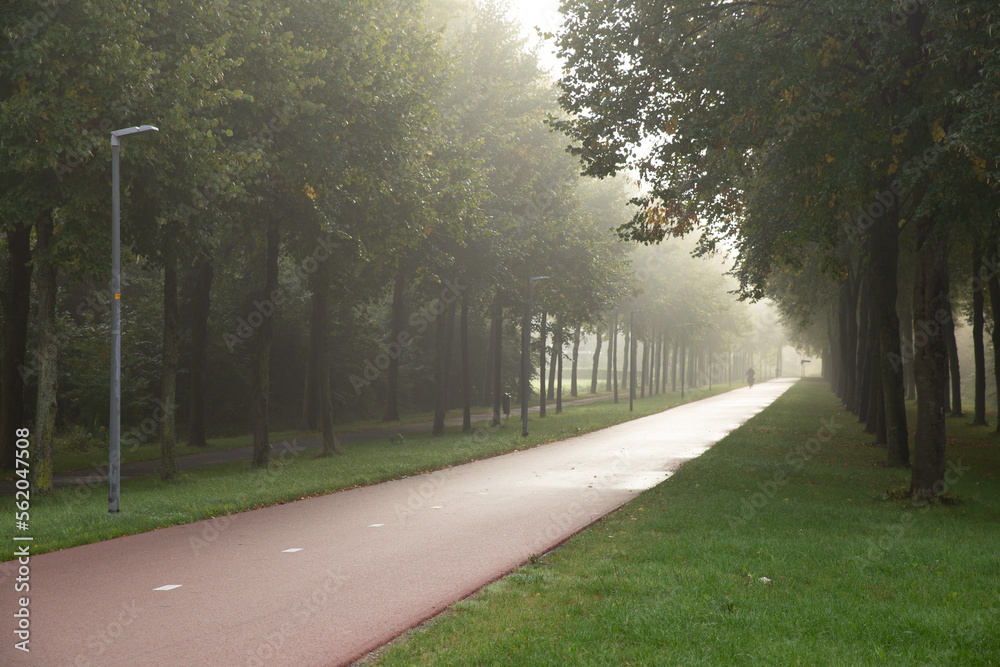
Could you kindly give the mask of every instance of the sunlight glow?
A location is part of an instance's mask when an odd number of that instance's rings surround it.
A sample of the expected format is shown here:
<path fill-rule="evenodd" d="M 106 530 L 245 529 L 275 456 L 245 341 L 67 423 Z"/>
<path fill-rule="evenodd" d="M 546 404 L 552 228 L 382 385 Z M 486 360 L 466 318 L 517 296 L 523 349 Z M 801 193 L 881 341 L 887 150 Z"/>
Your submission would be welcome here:
<path fill-rule="evenodd" d="M 562 22 L 562 17 L 559 11 L 560 0 L 508 0 L 510 7 L 510 15 L 521 23 L 525 34 L 531 46 L 539 45 L 538 31 L 549 33 L 557 32 Z M 554 46 L 551 40 L 541 45 L 539 52 L 540 60 L 543 67 L 555 75 L 559 72 L 559 63 L 554 54 Z"/>

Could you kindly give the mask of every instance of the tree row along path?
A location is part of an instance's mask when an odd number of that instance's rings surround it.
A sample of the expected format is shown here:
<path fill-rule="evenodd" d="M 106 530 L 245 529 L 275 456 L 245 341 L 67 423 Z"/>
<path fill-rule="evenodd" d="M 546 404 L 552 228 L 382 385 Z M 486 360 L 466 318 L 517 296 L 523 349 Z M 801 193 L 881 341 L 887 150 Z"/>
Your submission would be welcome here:
<path fill-rule="evenodd" d="M 380 427 L 338 434 L 339 442 L 346 443 L 387 438 L 397 434 L 418 436 L 430 434 L 433 423 L 427 422 L 388 424 Z M 253 446 L 248 446 L 177 456 L 176 463 L 178 470 L 209 465 L 252 460 Z M 73 470 L 54 474 L 52 481 L 53 488 L 106 484 L 108 477 L 108 465 L 106 461 L 100 466 L 90 470 Z M 120 478 L 124 480 L 157 474 L 159 470 L 159 458 L 120 464 Z M 322 437 L 317 436 L 290 441 L 272 442 L 275 457 L 286 451 L 299 452 L 322 447 Z M 563 398 L 564 407 L 568 407 L 613 400 L 612 394 L 601 394 L 577 398 Z M 16 478 L 0 480 L 0 496 L 13 496 L 16 489 Z M 480 411 L 472 413 L 473 422 L 492 419 L 492 411 Z M 453 417 L 445 420 L 445 426 L 461 426 L 463 417 Z M 512 407 L 509 419 L 520 419 L 520 407 Z M 529 407 L 529 413 L 538 413 L 538 405 Z"/>
<path fill-rule="evenodd" d="M 783 378 L 736 390 L 568 440 L 413 477 L 46 554 L 30 558 L 30 593 L 10 594 L 20 565 L 15 561 L 0 565 L 0 585 L 9 591 L 0 598 L 0 616 L 8 626 L 0 652 L 0 664 L 147 665 L 347 665 L 527 561 L 532 554 L 543 554 L 646 489 L 663 481 L 683 462 L 699 455 L 785 392 L 796 380 Z M 13 627 L 20 594 L 30 598 L 30 654 L 14 649 Z"/>

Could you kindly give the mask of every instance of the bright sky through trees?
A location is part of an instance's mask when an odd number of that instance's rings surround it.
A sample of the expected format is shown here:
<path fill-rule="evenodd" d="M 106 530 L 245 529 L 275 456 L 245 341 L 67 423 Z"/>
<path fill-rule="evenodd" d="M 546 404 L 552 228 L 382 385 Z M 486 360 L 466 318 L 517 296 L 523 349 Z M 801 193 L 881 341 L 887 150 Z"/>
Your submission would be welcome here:
<path fill-rule="evenodd" d="M 555 33 L 562 23 L 562 16 L 559 11 L 559 0 L 508 0 L 510 5 L 510 15 L 522 24 L 525 33 L 529 38 L 531 46 L 538 44 L 537 28 L 546 33 Z M 539 54 L 541 63 L 546 69 L 554 74 L 558 74 L 558 62 L 554 54 L 554 46 L 551 41 L 542 45 Z"/>

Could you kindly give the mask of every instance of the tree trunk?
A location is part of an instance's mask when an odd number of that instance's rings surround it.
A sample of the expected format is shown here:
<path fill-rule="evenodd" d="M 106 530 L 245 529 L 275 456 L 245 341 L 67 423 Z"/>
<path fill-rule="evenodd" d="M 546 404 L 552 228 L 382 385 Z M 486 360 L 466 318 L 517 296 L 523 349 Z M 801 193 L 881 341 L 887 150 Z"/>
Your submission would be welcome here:
<path fill-rule="evenodd" d="M 501 423 L 502 391 L 502 321 L 503 310 L 501 296 L 498 291 L 494 299 L 492 322 L 491 328 L 494 336 L 492 344 L 493 348 L 493 366 L 492 375 L 493 389 L 492 393 L 493 407 L 493 425 L 498 427 Z"/>
<path fill-rule="evenodd" d="M 670 344 L 670 340 L 664 330 L 662 337 L 662 357 L 661 362 L 662 366 L 660 376 L 660 392 L 661 394 L 666 392 L 666 388 L 667 378 L 669 374 L 669 361 L 671 345 Z"/>
<path fill-rule="evenodd" d="M 462 292 L 462 300 L 460 320 L 461 370 L 462 401 L 463 417 L 463 434 L 472 432 L 471 421 L 471 398 L 470 359 L 468 320 L 468 290 Z"/>
<path fill-rule="evenodd" d="M 837 396 L 841 395 L 840 379 L 841 366 L 839 356 L 842 349 L 839 337 L 840 333 L 839 314 L 839 302 L 836 312 L 832 306 L 827 310 L 827 332 L 829 344 L 828 353 L 824 360 L 824 368 L 832 390 Z"/>
<path fill-rule="evenodd" d="M 164 272 L 163 293 L 163 326 L 161 364 L 160 403 L 162 410 L 160 425 L 160 475 L 162 480 L 171 480 L 176 474 L 175 437 L 175 426 L 174 407 L 176 399 L 176 380 L 178 364 L 178 351 L 180 339 L 180 330 L 177 300 L 177 262 L 176 247 L 172 241 L 167 241 L 163 247 Z"/>
<path fill-rule="evenodd" d="M 330 297 L 332 264 L 326 262 L 319 264 L 312 278 L 312 303 L 311 340 L 315 347 L 314 357 L 316 366 L 313 376 L 315 400 L 315 421 L 321 432 L 322 442 L 322 456 L 329 456 L 342 453 L 337 436 L 334 432 L 334 418 L 330 382 L 330 361 L 329 357 L 330 339 Z"/>
<path fill-rule="evenodd" d="M 986 370 L 985 366 L 984 331 L 985 320 L 984 315 L 984 295 L 983 290 L 985 286 L 982 278 L 985 274 L 983 269 L 982 254 L 983 250 L 979 238 L 975 242 L 973 256 L 973 279 L 972 283 L 973 301 L 973 339 L 975 371 L 975 388 L 973 425 L 986 426 Z"/>
<path fill-rule="evenodd" d="M 16 429 L 25 427 L 24 378 L 21 371 L 25 360 L 28 328 L 30 313 L 30 295 L 32 270 L 30 241 L 31 229 L 27 225 L 16 223 L 7 232 L 7 245 L 9 260 L 3 295 L 4 316 L 2 374 L 0 378 L 0 451 L 2 455 L 2 468 L 14 470 L 16 464 Z"/>
<path fill-rule="evenodd" d="M 192 303 L 191 346 L 189 389 L 190 406 L 189 411 L 188 442 L 189 446 L 202 447 L 208 446 L 205 435 L 205 404 L 207 400 L 205 389 L 205 378 L 208 341 L 208 320 L 210 311 L 211 287 L 214 275 L 214 267 L 208 259 L 199 259 L 195 266 L 195 279 Z"/>
<path fill-rule="evenodd" d="M 997 274 L 998 266 L 1000 262 L 996 232 L 990 236 L 989 257 L 986 282 L 988 284 L 993 321 L 993 327 L 991 336 L 993 349 L 995 384 L 997 388 L 997 432 L 1000 433 L 1000 279 Z"/>
<path fill-rule="evenodd" d="M 945 223 L 937 224 L 939 215 L 929 215 L 916 219 L 916 266 L 913 301 L 915 341 L 914 371 L 917 388 L 917 422 L 914 440 L 910 493 L 914 500 L 931 500 L 943 491 L 945 467 L 945 400 L 947 392 L 948 352 L 946 333 L 941 330 L 950 312 L 948 265 L 947 261 L 948 229 Z"/>
<path fill-rule="evenodd" d="M 961 392 L 961 377 L 957 344 L 955 333 L 955 321 L 952 313 L 949 309 L 947 321 L 943 324 L 945 332 L 949 363 L 949 375 L 951 386 L 951 417 L 964 417 Z"/>
<path fill-rule="evenodd" d="M 679 350 L 679 336 L 674 338 L 673 345 L 673 352 L 671 358 L 671 391 L 675 393 L 677 386 L 678 358 Z"/>
<path fill-rule="evenodd" d="M 401 259 L 395 276 L 390 321 L 390 345 L 398 344 L 399 337 L 403 330 L 405 314 L 405 305 L 406 271 Z M 389 422 L 399 420 L 398 401 L 398 379 L 401 354 L 390 354 L 387 372 L 386 406 L 382 421 Z"/>
<path fill-rule="evenodd" d="M 874 444 L 879 445 L 887 444 L 887 424 L 885 410 L 885 397 L 884 390 L 882 386 L 882 379 L 879 375 L 877 379 L 878 384 L 875 388 L 875 413 L 876 417 L 875 426 L 875 440 Z"/>
<path fill-rule="evenodd" d="M 616 347 L 615 324 L 617 313 L 608 317 L 608 336 L 607 338 L 609 347 L 607 355 L 606 370 L 605 391 L 611 391 L 612 387 L 613 363 L 615 347 Z"/>
<path fill-rule="evenodd" d="M 653 354 L 651 372 L 650 395 L 659 394 L 659 388 L 661 368 L 661 361 L 663 350 L 663 339 L 662 332 L 657 330 L 659 328 L 654 325 L 653 342 Z"/>
<path fill-rule="evenodd" d="M 272 213 L 266 222 L 265 280 L 261 295 L 261 301 L 271 303 L 270 313 L 263 314 L 261 325 L 257 328 L 255 352 L 252 370 L 252 404 L 253 448 L 252 467 L 257 468 L 269 466 L 272 449 L 269 439 L 269 376 L 272 344 L 273 340 L 273 318 L 276 314 L 277 307 L 274 303 L 274 296 L 278 296 L 278 261 L 280 237 L 279 221 Z"/>
<path fill-rule="evenodd" d="M 619 319 L 617 310 L 614 314 L 613 319 L 611 348 L 609 358 L 611 362 L 611 377 L 613 388 L 613 399 L 615 404 L 619 403 L 618 380 L 618 366 L 617 362 L 618 358 L 618 346 L 617 342 L 618 334 L 618 323 Z"/>
<path fill-rule="evenodd" d="M 951 372 L 950 363 L 950 357 L 946 369 L 945 382 L 946 390 L 944 396 L 944 409 L 946 414 L 951 413 L 951 405 L 950 376 Z M 947 345 L 947 338 L 946 340 L 946 347 Z"/>
<path fill-rule="evenodd" d="M 645 398 L 645 393 L 649 363 L 649 342 L 644 337 L 643 342 L 643 349 L 641 362 L 640 389 L 640 398 Z"/>
<path fill-rule="evenodd" d="M 680 348 L 679 373 L 681 378 L 682 394 L 685 386 L 690 390 L 690 383 L 686 376 L 685 370 L 687 359 L 687 353 L 686 338 L 682 334 L 682 340 Z"/>
<path fill-rule="evenodd" d="M 593 356 L 590 393 L 595 395 L 597 392 L 598 379 L 599 371 L 600 355 L 602 347 L 602 336 L 600 331 L 598 330 L 596 337 L 596 344 L 594 354 Z"/>
<path fill-rule="evenodd" d="M 879 375 L 881 415 L 885 429 L 883 441 L 881 429 L 877 427 L 877 442 L 885 442 L 887 446 L 887 465 L 906 466 L 909 462 L 909 448 L 905 401 L 905 390 L 902 369 L 896 360 L 901 358 L 899 323 L 897 311 L 898 259 L 898 224 L 899 216 L 898 207 L 893 207 L 871 227 L 871 255 L 872 259 L 871 290 L 872 315 L 877 323 L 877 342 L 879 354 L 875 370 Z"/>
<path fill-rule="evenodd" d="M 453 389 L 454 385 L 453 378 L 453 362 L 455 355 L 455 322 L 457 311 L 457 295 L 455 295 L 447 306 L 445 313 L 446 320 L 444 370 L 445 387 L 444 398 L 445 410 L 447 411 L 454 404 Z"/>
<path fill-rule="evenodd" d="M 698 358 L 695 346 L 691 346 L 686 355 L 687 376 L 688 380 L 687 385 L 689 389 L 696 388 L 698 379 L 695 373 Z"/>
<path fill-rule="evenodd" d="M 333 407 L 330 383 L 329 342 L 328 336 L 324 334 L 318 356 L 320 366 L 318 375 L 319 385 L 319 402 L 320 426 L 322 438 L 322 456 L 339 455 L 343 453 L 339 445 L 339 440 L 334 431 Z M 328 330 L 328 315 L 325 319 L 324 325 Z"/>
<path fill-rule="evenodd" d="M 547 398 L 546 391 L 546 380 L 545 376 L 546 370 L 546 359 L 547 349 L 546 345 L 547 339 L 547 312 L 543 310 L 541 320 L 540 347 L 539 361 L 540 373 L 540 391 L 539 418 L 546 418 L 546 402 Z"/>
<path fill-rule="evenodd" d="M 445 311 L 435 324 L 435 345 L 434 378 L 435 393 L 432 435 L 437 436 L 444 436 L 447 405 L 448 381 L 447 375 L 448 367 L 446 359 L 450 352 L 448 348 L 448 336 L 449 322 L 454 320 L 451 315 L 453 311 L 452 304 L 445 306 Z"/>
<path fill-rule="evenodd" d="M 631 352 L 631 340 L 632 336 L 631 325 L 628 331 L 626 331 L 624 341 L 624 348 L 626 356 L 626 362 L 623 369 L 621 383 L 623 387 L 632 388 L 629 380 L 630 374 L 634 371 L 631 367 L 634 363 Z"/>
<path fill-rule="evenodd" d="M 841 353 L 840 358 L 842 378 L 840 383 L 841 397 L 844 404 L 849 408 L 853 405 L 856 399 L 857 381 L 855 362 L 857 350 L 858 327 L 857 322 L 857 305 L 858 295 L 854 285 L 855 277 L 849 273 L 848 277 L 841 281 L 840 292 L 840 333 Z"/>
<path fill-rule="evenodd" d="M 549 378 L 547 392 L 548 399 L 555 400 L 557 361 L 558 352 L 556 348 L 555 342 L 559 335 L 558 331 L 554 330 L 552 334 L 553 340 L 553 346 L 550 353 L 551 355 L 549 369 Z"/>
<path fill-rule="evenodd" d="M 487 342 L 487 351 L 484 372 L 483 392 L 482 401 L 482 405 L 490 405 L 493 393 L 493 361 L 495 353 L 494 346 L 497 337 L 496 332 L 497 321 L 493 313 L 491 313 L 490 320 L 490 327 Z"/>
<path fill-rule="evenodd" d="M 562 413 L 562 392 L 563 370 L 563 350 L 564 344 L 563 335 L 564 327 L 562 315 L 557 315 L 556 328 L 557 348 L 558 352 L 556 365 L 557 369 L 556 390 L 556 414 Z"/>
<path fill-rule="evenodd" d="M 903 371 L 906 400 L 916 400 L 916 390 L 913 372 L 913 319 L 912 306 L 908 301 L 900 311 L 899 316 L 901 331 L 901 364 Z"/>
<path fill-rule="evenodd" d="M 572 360 L 571 373 L 571 389 L 570 394 L 573 398 L 578 396 L 578 381 L 577 377 L 579 357 L 579 350 L 581 339 L 581 332 L 582 326 L 578 324 L 575 329 L 574 336 Z"/>
<path fill-rule="evenodd" d="M 58 370 L 58 337 L 56 315 L 57 283 L 57 266 L 50 256 L 53 232 L 52 211 L 46 211 L 36 225 L 36 242 L 34 263 L 36 276 L 37 309 L 39 336 L 37 355 L 38 363 L 38 373 L 36 415 L 36 424 L 33 434 L 34 454 L 32 458 L 31 472 L 32 492 L 39 495 L 50 495 L 52 491 L 52 459 L 57 408 Z"/>
<path fill-rule="evenodd" d="M 855 403 L 851 410 L 858 416 L 859 423 L 868 423 L 869 415 L 869 407 L 871 396 L 873 372 L 872 365 L 873 357 L 870 353 L 869 346 L 872 337 L 871 306 L 867 285 L 863 285 L 859 299 L 859 333 L 858 340 L 856 370 L 858 381 L 858 388 Z"/>
<path fill-rule="evenodd" d="M 870 316 L 868 330 L 864 332 L 859 331 L 858 339 L 867 336 L 869 340 L 866 367 L 866 371 L 869 376 L 869 389 L 867 397 L 868 405 L 866 412 L 865 431 L 876 435 L 876 443 L 878 439 L 878 423 L 880 418 L 879 411 L 880 402 L 879 397 L 881 390 L 881 379 L 878 367 L 879 367 L 876 318 Z M 859 385 L 862 378 L 857 378 Z"/>
<path fill-rule="evenodd" d="M 628 357 L 629 381 L 626 383 L 629 388 L 630 402 L 630 409 L 631 411 L 632 401 L 637 395 L 637 379 L 639 374 L 636 372 L 637 356 L 637 338 L 634 333 L 631 320 L 629 334 L 631 341 L 626 346 Z M 634 316 L 629 318 L 634 321 Z"/>
<path fill-rule="evenodd" d="M 902 367 L 906 400 L 915 400 L 916 394 L 913 371 L 913 342 L 914 336 L 913 327 L 912 294 L 913 277 L 911 263 L 907 261 L 899 264 L 897 288 L 898 317 L 901 335 L 901 353 L 898 362 Z"/>
<path fill-rule="evenodd" d="M 320 338 L 324 333 L 321 324 L 327 316 L 327 304 L 315 285 L 317 278 L 314 273 L 313 278 L 312 293 L 310 299 L 311 304 L 308 360 L 305 372 L 305 384 L 303 400 L 303 409 L 302 428 L 306 430 L 316 430 L 319 426 L 320 404 L 321 400 L 320 391 Z"/>

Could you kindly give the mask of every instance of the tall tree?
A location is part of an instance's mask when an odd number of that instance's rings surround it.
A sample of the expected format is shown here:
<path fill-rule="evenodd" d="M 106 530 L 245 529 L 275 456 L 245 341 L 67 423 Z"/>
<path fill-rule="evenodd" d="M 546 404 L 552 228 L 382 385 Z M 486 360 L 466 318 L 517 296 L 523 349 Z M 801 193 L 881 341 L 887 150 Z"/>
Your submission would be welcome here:
<path fill-rule="evenodd" d="M 838 343 L 836 389 L 848 406 L 855 402 L 856 284 L 850 275 L 857 241 L 867 231 L 886 249 L 896 233 L 891 221 L 951 227 L 945 206 L 948 191 L 939 175 L 961 163 L 949 132 L 956 126 L 975 134 L 966 120 L 993 106 L 979 90 L 979 72 L 996 51 L 955 48 L 951 36 L 972 31 L 973 19 L 937 10 L 934 3 L 914 3 L 902 12 L 884 4 L 856 0 L 831 13 L 813 4 L 778 5 L 756 2 L 720 6 L 699 0 L 638 5 L 622 0 L 596 4 L 582 1 L 567 3 L 567 21 L 559 42 L 568 65 L 562 81 L 564 106 L 575 115 L 557 124 L 574 137 L 588 173 L 601 175 L 632 167 L 650 184 L 636 217 L 621 231 L 627 238 L 648 243 L 700 228 L 702 249 L 710 253 L 723 238 L 733 237 L 738 247 L 736 272 L 745 296 L 759 299 L 776 267 L 802 265 L 803 249 L 817 250 L 832 274 L 843 277 L 842 297 L 831 337 Z M 933 262 L 950 233 L 915 230 L 920 255 L 913 288 L 926 301 L 913 307 L 916 325 L 947 282 L 948 263 Z M 937 405 L 928 397 L 918 400 L 920 426 L 914 446 L 923 465 L 943 449 L 944 415 L 929 411 Z M 906 430 L 897 398 L 900 374 L 888 366 L 882 354 L 882 418 L 892 419 L 887 430 L 901 440 Z M 899 349 L 889 275 L 876 295 L 880 346 Z M 917 391 L 944 380 L 926 347 L 918 346 Z M 926 477 L 939 469 L 913 467 L 912 490 L 916 499 L 934 495 Z M 867 151 L 856 151 L 858 135 L 864 135 Z M 972 106 L 957 104 L 967 94 Z"/>
<path fill-rule="evenodd" d="M 996 268 L 988 273 L 986 283 L 989 291 L 991 310 L 993 319 L 991 335 L 994 364 L 994 375 L 996 386 L 1000 387 L 1000 328 L 997 323 L 1000 319 L 1000 281 Z M 1000 258 L 997 239 L 997 229 L 995 225 L 990 231 L 987 243 L 987 256 L 991 258 L 992 265 L 996 267 Z M 1000 434 L 1000 391 L 997 391 L 997 424 L 996 431 Z"/>
<path fill-rule="evenodd" d="M 160 479 L 169 480 L 176 475 L 175 439 L 175 419 L 173 406 L 176 402 L 176 384 L 178 364 L 178 351 L 180 340 L 180 330 L 178 306 L 178 284 L 177 249 L 173 242 L 168 241 L 163 253 L 164 265 L 163 298 L 163 310 L 164 316 L 161 363 L 160 405 L 164 406 L 160 426 Z"/>
<path fill-rule="evenodd" d="M 24 378 L 21 371 L 24 366 L 30 310 L 30 295 L 32 268 L 30 239 L 31 227 L 22 223 L 15 223 L 6 232 L 9 260 L 5 277 L 3 302 L 4 316 L 3 342 L 2 375 L 0 379 L 0 451 L 3 468 L 14 469 L 16 459 L 15 432 L 24 422 Z"/>
<path fill-rule="evenodd" d="M 926 334 L 926 343 L 916 347 L 914 362 L 918 410 L 910 493 L 916 500 L 933 498 L 942 492 L 945 469 L 945 423 L 944 418 L 947 387 L 948 352 L 947 337 L 942 328 L 946 323 L 941 321 L 941 313 L 951 313 L 947 267 L 947 227 L 939 223 L 932 210 L 916 221 L 917 248 L 914 293 L 914 321 L 923 327 Z"/>
<path fill-rule="evenodd" d="M 546 392 L 545 375 L 546 369 L 545 364 L 546 360 L 547 348 L 546 342 L 547 338 L 546 326 L 547 312 L 543 310 L 541 316 L 540 342 L 539 363 L 539 378 L 540 382 L 539 399 L 539 418 L 546 418 L 546 404 L 547 396 Z"/>
<path fill-rule="evenodd" d="M 51 494 L 53 467 L 52 460 L 58 403 L 57 393 L 58 383 L 58 335 L 56 315 L 56 305 L 58 272 L 54 259 L 54 225 L 51 212 L 47 212 L 37 225 L 37 238 L 34 256 L 37 277 L 36 281 L 39 336 L 37 357 L 38 367 L 36 420 L 34 432 L 34 447 L 31 470 L 33 491 L 41 495 Z"/>
<path fill-rule="evenodd" d="M 981 239 L 977 238 L 974 244 L 972 260 L 972 273 L 973 277 L 972 286 L 973 299 L 972 308 L 973 344 L 975 371 L 974 412 L 973 425 L 987 426 L 986 413 L 986 370 L 984 340 L 983 336 L 985 323 L 984 310 L 985 304 L 984 291 L 985 285 L 982 279 L 983 272 L 983 249 Z"/>
<path fill-rule="evenodd" d="M 579 358 L 579 352 L 581 340 L 582 325 L 578 324 L 574 331 L 572 352 L 571 371 L 571 386 L 570 395 L 575 398 L 578 394 L 577 383 L 577 374 Z"/>
<path fill-rule="evenodd" d="M 602 336 L 601 331 L 599 328 L 596 333 L 596 340 L 595 347 L 592 358 L 591 380 L 590 393 L 595 395 L 597 392 L 598 381 L 600 366 L 600 356 L 602 349 Z"/>
<path fill-rule="evenodd" d="M 193 271 L 191 338 L 191 351 L 189 371 L 189 399 L 190 403 L 188 429 L 188 445 L 196 447 L 207 447 L 205 421 L 206 403 L 209 394 L 205 391 L 206 368 L 208 340 L 208 324 L 212 282 L 214 275 L 213 265 L 208 258 L 202 257 L 196 261 Z"/>
<path fill-rule="evenodd" d="M 405 313 L 405 306 L 404 295 L 406 288 L 406 277 L 404 267 L 401 261 L 396 273 L 393 285 L 393 292 L 390 316 L 389 342 L 398 341 L 399 337 L 403 332 Z M 387 373 L 386 406 L 382 421 L 399 421 L 398 396 L 398 384 L 400 360 L 400 355 L 390 355 Z"/>
<path fill-rule="evenodd" d="M 269 466 L 272 449 L 269 432 L 270 373 L 271 365 L 271 352 L 274 333 L 273 312 L 271 316 L 263 317 L 257 330 L 252 365 L 252 397 L 253 451 L 252 464 L 256 469 Z M 265 242 L 263 250 L 256 258 L 261 265 L 264 281 L 257 291 L 258 302 L 270 301 L 278 286 L 278 261 L 280 238 L 280 228 L 278 214 L 265 212 L 258 221 L 264 233 Z"/>

